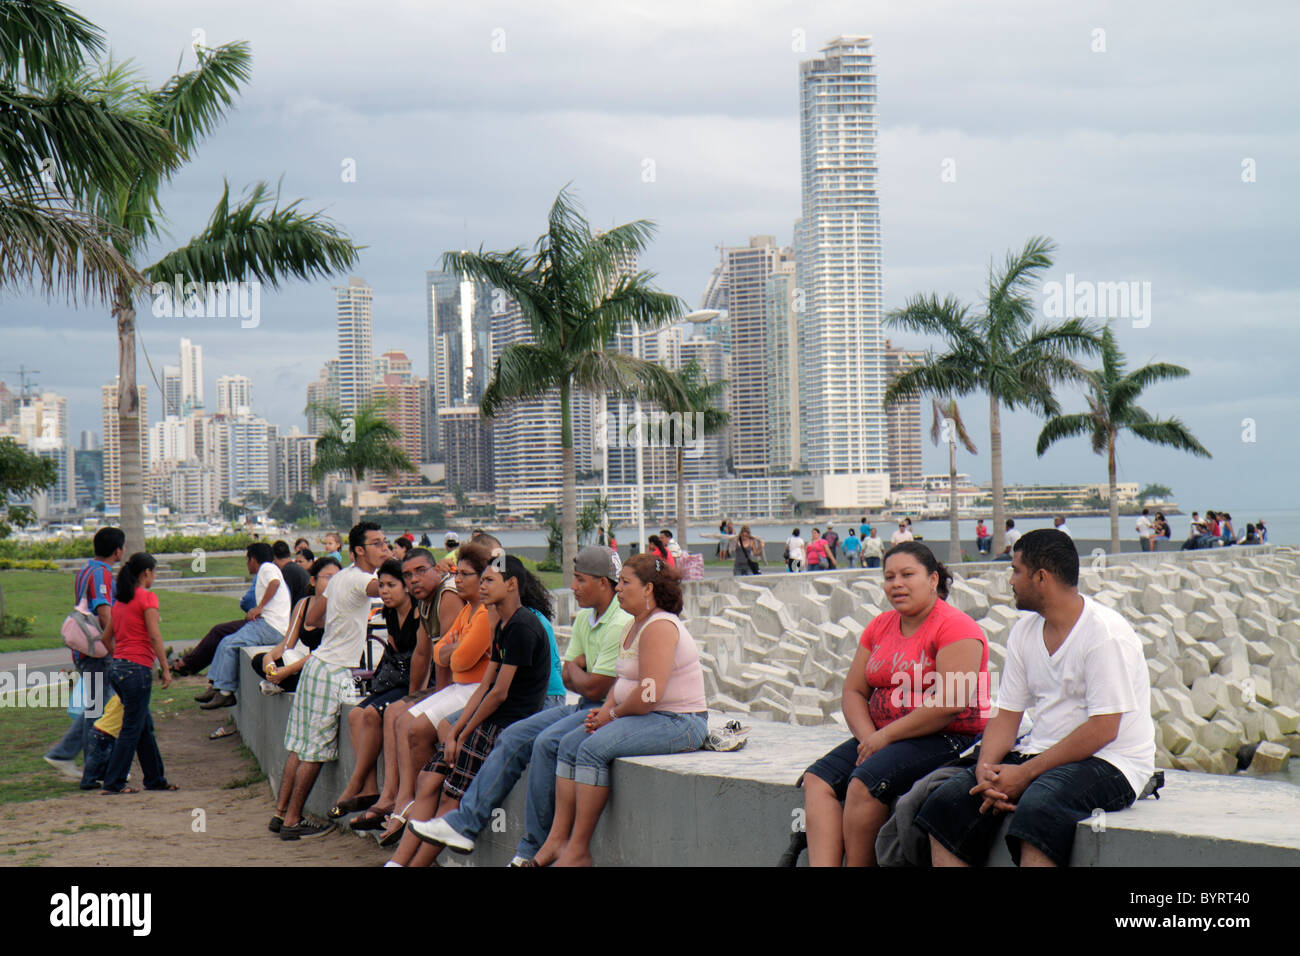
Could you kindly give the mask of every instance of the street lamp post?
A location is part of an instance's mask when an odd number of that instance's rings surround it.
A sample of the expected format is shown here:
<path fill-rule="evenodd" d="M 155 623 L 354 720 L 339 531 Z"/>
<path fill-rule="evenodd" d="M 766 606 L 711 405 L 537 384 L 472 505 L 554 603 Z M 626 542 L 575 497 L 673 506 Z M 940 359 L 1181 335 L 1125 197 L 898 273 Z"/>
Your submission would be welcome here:
<path fill-rule="evenodd" d="M 644 499 L 642 414 L 639 393 L 635 399 L 634 416 L 634 427 L 636 431 L 636 501 L 634 506 L 638 517 L 638 535 L 637 544 L 638 552 L 643 552 L 646 547 L 645 512 Z M 726 314 L 725 310 L 715 310 L 707 309 L 692 312 L 682 316 L 673 323 L 686 322 L 697 324 L 709 322 Z M 633 346 L 633 358 L 641 358 L 641 340 L 646 336 L 660 332 L 663 329 L 652 329 L 637 333 L 634 328 L 630 333 Z"/>

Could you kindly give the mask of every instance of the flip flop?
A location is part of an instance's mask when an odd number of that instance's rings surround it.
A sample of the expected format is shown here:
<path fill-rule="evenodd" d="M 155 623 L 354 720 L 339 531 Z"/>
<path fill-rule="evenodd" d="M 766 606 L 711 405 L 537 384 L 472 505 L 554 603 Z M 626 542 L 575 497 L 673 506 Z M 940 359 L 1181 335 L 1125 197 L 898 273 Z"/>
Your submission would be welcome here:
<path fill-rule="evenodd" d="M 145 789 L 152 792 L 168 792 L 177 791 L 180 789 L 177 785 L 170 783 L 161 787 L 146 787 Z"/>
<path fill-rule="evenodd" d="M 384 828 L 386 820 L 389 815 L 386 811 L 376 814 L 366 813 L 347 824 L 352 831 L 363 831 L 380 830 Z"/>
<path fill-rule="evenodd" d="M 239 733 L 237 727 L 223 725 L 212 732 L 209 736 L 209 740 L 216 740 L 235 735 Z"/>
<path fill-rule="evenodd" d="M 128 786 L 120 790 L 116 791 L 105 789 L 101 791 L 101 795 L 111 795 L 136 794 L 140 792 L 140 789 Z"/>
<path fill-rule="evenodd" d="M 400 842 L 407 822 L 405 815 L 411 808 L 416 801 L 412 800 L 402 809 L 401 813 L 390 814 L 387 822 L 391 824 L 395 821 L 400 821 L 402 825 L 379 839 L 379 846 L 383 848 L 389 848 Z"/>
<path fill-rule="evenodd" d="M 341 801 L 329 810 L 327 815 L 331 819 L 337 819 L 348 814 L 368 809 L 378 801 L 380 795 L 376 793 L 355 796 Z"/>

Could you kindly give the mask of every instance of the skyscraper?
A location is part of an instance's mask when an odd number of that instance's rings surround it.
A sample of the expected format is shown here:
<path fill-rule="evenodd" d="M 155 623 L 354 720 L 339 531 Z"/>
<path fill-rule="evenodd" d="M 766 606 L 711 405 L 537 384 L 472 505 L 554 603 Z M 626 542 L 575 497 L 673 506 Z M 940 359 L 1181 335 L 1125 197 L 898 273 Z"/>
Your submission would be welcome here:
<path fill-rule="evenodd" d="M 917 396 L 891 406 L 887 411 L 887 437 L 888 467 L 892 490 L 917 487 L 921 484 L 922 466 L 921 454 L 922 428 L 921 397 Z M 890 383 L 901 372 L 924 359 L 924 351 L 911 351 L 895 348 L 886 339 L 885 352 L 886 384 Z"/>
<path fill-rule="evenodd" d="M 429 433 L 429 389 L 427 380 L 411 375 L 412 363 L 403 350 L 388 350 L 376 360 L 374 397 L 387 399 L 388 405 L 383 411 L 383 415 L 399 432 L 398 446 L 405 452 L 412 463 L 417 465 L 427 459 L 427 437 Z M 407 474 L 390 477 L 381 473 L 370 475 L 371 490 L 386 492 L 397 484 L 420 480 L 418 475 Z"/>
<path fill-rule="evenodd" d="M 882 333 L 881 239 L 876 168 L 876 80 L 869 36 L 841 36 L 831 41 L 818 57 L 800 63 L 800 92 L 802 215 L 799 235 L 798 282 L 806 304 L 799 323 L 802 455 L 806 467 L 816 474 L 859 474 L 886 470 L 886 426 L 882 403 L 885 379 Z"/>
<path fill-rule="evenodd" d="M 308 433 L 315 436 L 321 435 L 327 422 L 326 417 L 313 410 L 313 406 L 337 407 L 339 402 L 338 364 L 336 360 L 326 360 L 317 380 L 307 385 L 306 398 L 308 409 L 306 413 Z"/>
<path fill-rule="evenodd" d="M 181 395 L 180 410 L 173 414 L 185 416 L 204 407 L 202 348 L 193 344 L 189 338 L 181 338 L 180 343 L 180 387 Z"/>
<path fill-rule="evenodd" d="M 798 337 L 799 301 L 796 289 L 795 263 L 792 257 L 776 264 L 766 286 L 766 339 L 764 380 L 768 413 L 769 462 L 773 472 L 786 472 L 801 468 L 802 458 L 799 417 L 799 356 Z"/>
<path fill-rule="evenodd" d="M 240 414 L 240 409 L 251 410 L 252 380 L 242 375 L 219 376 L 216 382 L 217 396 L 217 414 L 231 416 Z"/>
<path fill-rule="evenodd" d="M 747 246 L 722 248 L 722 272 L 725 276 L 731 363 L 729 373 L 730 447 L 733 470 L 738 477 L 760 477 L 767 474 L 772 463 L 769 430 L 769 408 L 767 378 L 767 332 L 768 278 L 791 261 L 791 249 L 778 247 L 773 236 L 755 236 Z"/>
<path fill-rule="evenodd" d="M 426 273 L 427 326 L 431 407 L 434 411 L 431 427 L 431 451 L 436 457 L 445 458 L 447 451 L 442 435 L 442 425 L 436 414 L 437 409 L 477 404 L 490 378 L 490 331 L 493 306 L 491 287 L 482 282 L 442 271 L 431 270 Z"/>
<path fill-rule="evenodd" d="M 163 405 L 162 413 L 164 417 L 178 417 L 182 415 L 183 401 L 183 377 L 179 366 L 164 366 L 162 375 Z"/>
<path fill-rule="evenodd" d="M 373 291 L 362 278 L 350 277 L 347 287 L 335 287 L 337 301 L 338 365 L 339 406 L 344 412 L 354 411 L 371 399 L 373 390 L 372 313 Z"/>
<path fill-rule="evenodd" d="M 103 439 L 103 498 L 106 508 L 118 509 L 121 502 L 121 450 L 118 427 L 119 423 L 118 406 L 118 376 L 112 383 L 101 387 Z M 139 405 L 139 432 L 141 447 L 140 459 L 143 465 L 148 462 L 148 416 L 147 387 L 142 383 L 138 383 Z"/>

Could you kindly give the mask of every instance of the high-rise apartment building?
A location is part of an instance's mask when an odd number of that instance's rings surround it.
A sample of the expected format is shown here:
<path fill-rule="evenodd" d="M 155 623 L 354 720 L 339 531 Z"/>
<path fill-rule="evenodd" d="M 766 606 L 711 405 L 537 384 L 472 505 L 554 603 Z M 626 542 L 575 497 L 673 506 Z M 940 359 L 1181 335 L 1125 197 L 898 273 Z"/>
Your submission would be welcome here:
<path fill-rule="evenodd" d="M 339 406 L 344 411 L 354 411 L 369 401 L 373 394 L 372 311 L 373 291 L 362 278 L 350 277 L 347 286 L 335 287 L 337 315 L 338 355 L 337 363 L 339 398 Z"/>
<path fill-rule="evenodd" d="M 888 466 L 892 490 L 917 487 L 921 483 L 922 465 L 921 457 L 922 429 L 921 397 L 917 397 L 894 405 L 886 410 Z M 926 354 L 922 351 L 909 351 L 895 348 L 886 339 L 885 354 L 886 385 L 890 384 L 902 371 L 922 361 Z"/>
<path fill-rule="evenodd" d="M 802 303 L 796 286 L 795 263 L 793 258 L 786 258 L 775 264 L 766 286 L 765 370 L 763 378 L 766 388 L 766 402 L 768 413 L 769 462 L 772 472 L 787 473 L 801 468 L 802 458 L 800 423 L 798 320 Z"/>
<path fill-rule="evenodd" d="M 399 432 L 398 446 L 404 451 L 412 463 L 417 465 L 428 459 L 427 441 L 430 430 L 429 389 L 427 379 L 411 375 L 411 361 L 402 350 L 389 350 L 376 360 L 375 397 L 385 399 L 388 404 L 383 413 Z M 386 492 L 403 482 L 418 481 L 418 475 L 409 473 L 390 477 L 382 474 L 371 475 L 371 490 Z"/>
<path fill-rule="evenodd" d="M 432 270 L 426 273 L 426 292 L 430 401 L 434 414 L 431 421 L 430 453 L 437 458 L 446 458 L 446 445 L 441 434 L 441 421 L 435 413 L 438 409 L 477 404 L 491 376 L 491 351 L 490 334 L 493 306 L 493 289 L 485 283 L 447 272 Z"/>
<path fill-rule="evenodd" d="M 119 435 L 118 394 L 118 380 L 116 376 L 113 383 L 102 386 L 101 397 L 103 440 L 103 499 L 107 509 L 121 508 L 121 447 Z M 142 482 L 149 457 L 148 452 L 148 415 L 147 386 L 138 383 L 139 407 L 139 433 Z"/>
<path fill-rule="evenodd" d="M 817 57 L 800 63 L 800 96 L 802 211 L 799 236 L 798 285 L 804 294 L 804 311 L 799 314 L 801 427 L 804 466 L 816 474 L 883 473 L 887 466 L 886 427 L 882 401 L 885 384 L 882 320 L 881 239 L 876 160 L 876 78 L 869 36 L 841 36 L 831 41 Z"/>
<path fill-rule="evenodd" d="M 442 433 L 445 437 L 446 461 L 446 486 L 450 489 L 458 488 L 467 493 L 493 491 L 492 431 L 482 419 L 477 405 L 439 408 L 438 413 Z"/>
<path fill-rule="evenodd" d="M 217 399 L 217 414 L 231 416 L 250 413 L 252 406 L 252 380 L 242 375 L 219 376 L 216 381 Z"/>
<path fill-rule="evenodd" d="M 316 381 L 308 384 L 306 392 L 307 410 L 306 414 L 308 434 L 319 436 L 328 423 L 326 417 L 315 410 L 316 407 L 337 407 L 339 403 L 338 365 L 336 360 L 327 360 Z"/>
<path fill-rule="evenodd" d="M 324 498 L 320 483 L 312 481 L 311 470 L 315 460 L 316 435 L 302 435 L 295 426 L 288 434 L 278 436 L 268 442 L 269 495 L 290 502 L 297 493 L 307 493 L 317 500 Z"/>
<path fill-rule="evenodd" d="M 183 416 L 204 408 L 202 347 L 193 344 L 189 338 L 181 338 L 180 343 L 180 362 L 179 366 L 181 398 L 179 411 L 174 413 Z"/>
<path fill-rule="evenodd" d="M 183 398 L 183 380 L 180 367 L 176 366 L 165 365 L 163 368 L 162 379 L 163 405 L 162 413 L 164 417 L 178 417 L 182 416 Z"/>

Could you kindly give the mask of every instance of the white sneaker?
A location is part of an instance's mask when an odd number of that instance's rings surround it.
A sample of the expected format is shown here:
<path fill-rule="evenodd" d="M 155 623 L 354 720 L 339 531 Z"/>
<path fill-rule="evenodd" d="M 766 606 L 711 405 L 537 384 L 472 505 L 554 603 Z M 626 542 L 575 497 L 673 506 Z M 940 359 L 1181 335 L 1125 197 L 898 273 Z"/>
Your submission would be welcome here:
<path fill-rule="evenodd" d="M 58 759 L 47 757 L 44 757 L 45 762 L 58 771 L 66 777 L 80 781 L 82 777 L 82 770 L 72 760 Z"/>
<path fill-rule="evenodd" d="M 272 696 L 284 693 L 284 688 L 275 683 L 264 679 L 260 681 L 260 689 L 262 694 L 266 696 Z"/>
<path fill-rule="evenodd" d="M 462 835 L 449 825 L 442 817 L 424 821 L 408 821 L 407 828 L 415 832 L 418 837 L 425 842 L 442 845 L 458 853 L 465 854 L 471 853 L 475 846 L 475 841 Z"/>

